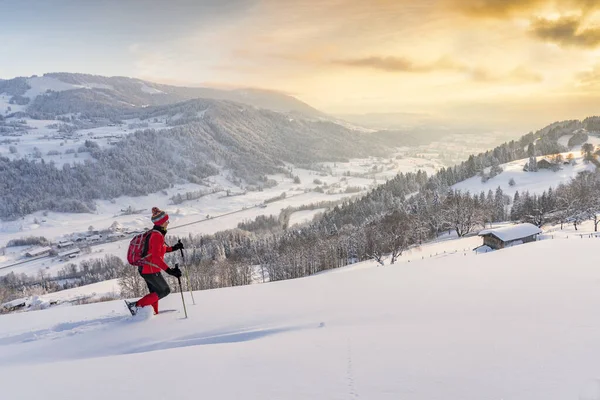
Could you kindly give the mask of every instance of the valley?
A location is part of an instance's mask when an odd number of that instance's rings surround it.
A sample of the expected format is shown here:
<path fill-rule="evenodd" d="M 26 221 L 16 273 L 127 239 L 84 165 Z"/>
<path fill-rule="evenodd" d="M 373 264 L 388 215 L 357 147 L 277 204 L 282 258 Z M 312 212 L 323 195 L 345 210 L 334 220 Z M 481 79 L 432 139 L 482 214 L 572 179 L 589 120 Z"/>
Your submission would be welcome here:
<path fill-rule="evenodd" d="M 168 211 L 172 222 L 169 234 L 173 237 L 191 237 L 195 235 L 214 235 L 262 217 L 279 219 L 284 229 L 295 227 L 300 231 L 337 205 L 359 199 L 400 174 L 426 174 L 431 177 L 453 165 L 471 151 L 483 152 L 499 142 L 502 134 L 460 135 L 450 133 L 441 140 L 407 146 L 390 146 L 380 155 L 345 160 L 300 162 L 294 155 L 275 169 L 279 172 L 262 174 L 257 182 L 254 175 L 240 174 L 240 164 L 224 163 L 201 147 L 202 153 L 176 156 L 176 166 L 186 165 L 185 157 L 194 157 L 207 166 L 202 178 L 178 179 L 161 189 L 142 196 L 123 195 L 107 198 L 103 193 L 86 202 L 87 212 L 59 212 L 47 209 L 28 213 L 17 218 L 0 220 L 0 275 L 24 274 L 32 278 L 59 280 L 72 265 L 91 263 L 100 258 L 114 256 L 124 261 L 128 242 L 132 236 L 149 228 L 148 213 L 155 206 Z M 232 109 L 233 104 L 217 103 L 211 100 L 201 100 L 159 108 L 111 110 L 129 118 L 90 116 L 80 113 L 58 115 L 53 119 L 36 119 L 26 114 L 27 107 L 5 115 L 0 154 L 8 160 L 44 165 L 63 170 L 75 170 L 84 165 L 91 172 L 96 164 L 101 168 L 112 168 L 101 160 L 129 140 L 138 141 L 146 132 L 164 137 L 183 134 L 182 127 L 204 128 L 218 123 L 228 126 L 233 120 L 240 121 L 230 129 L 232 135 L 250 121 L 259 121 L 266 113 L 259 110 Z M 550 187 L 568 183 L 582 171 L 595 171 L 595 166 L 584 161 L 576 144 L 561 157 L 573 156 L 573 162 L 557 171 L 523 172 L 527 160 L 516 160 L 500 165 L 501 173 L 483 182 L 479 175 L 451 186 L 453 190 L 474 193 L 501 190 L 510 200 L 517 191 L 540 195 Z M 26 81 L 32 85 L 26 93 L 44 97 L 46 93 L 67 95 L 82 88 L 48 77 Z M 567 151 L 572 136 L 581 124 L 554 124 L 540 131 L 541 137 L 551 131 L 557 146 Z M 17 246 L 10 244 L 30 237 L 42 238 L 49 244 Z M 353 131 L 351 123 L 346 125 L 347 135 L 379 135 L 374 131 Z M 84 85 L 86 90 L 115 90 L 97 81 L 92 85 Z M 143 96 L 160 94 L 145 83 L 138 88 Z M 296 116 L 276 123 L 308 125 Z M 25 255 L 48 248 L 50 253 L 32 257 Z M 381 147 L 366 147 L 362 152 L 380 151 Z M 278 114 L 268 113 L 268 118 L 280 118 Z M 252 165 L 264 168 L 256 158 Z M 222 112 L 232 112 L 241 113 L 233 117 Z M 590 133 L 588 141 L 600 140 Z M 66 250 L 61 242 L 73 243 Z M 320 142 L 330 147 L 335 142 Z M 503 206 L 510 212 L 510 202 Z M 262 135 L 272 135 L 268 129 Z M 490 174 L 488 167 L 482 174 Z"/>

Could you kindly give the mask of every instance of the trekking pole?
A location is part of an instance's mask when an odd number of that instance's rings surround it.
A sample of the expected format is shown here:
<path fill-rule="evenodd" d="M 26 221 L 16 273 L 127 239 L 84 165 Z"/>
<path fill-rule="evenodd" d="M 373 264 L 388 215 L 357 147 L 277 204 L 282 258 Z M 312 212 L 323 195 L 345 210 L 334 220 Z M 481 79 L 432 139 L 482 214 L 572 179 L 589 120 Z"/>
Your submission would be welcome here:
<path fill-rule="evenodd" d="M 180 277 L 177 277 L 180 289 L 181 297 L 182 297 L 182 301 L 184 309 L 185 318 L 187 319 L 188 318 L 187 311 L 183 294 L 183 291 Z M 178 266 L 176 263 L 176 268 L 178 268 Z"/>
<path fill-rule="evenodd" d="M 196 305 L 195 301 L 191 287 L 190 283 L 188 270 L 187 265 L 185 262 L 185 260 L 184 253 L 182 248 L 180 248 L 180 252 L 184 266 L 184 271 L 187 283 L 187 285 L 191 295 L 193 303 L 193 305 Z M 181 240 L 179 240 L 178 243 L 181 243 Z"/>

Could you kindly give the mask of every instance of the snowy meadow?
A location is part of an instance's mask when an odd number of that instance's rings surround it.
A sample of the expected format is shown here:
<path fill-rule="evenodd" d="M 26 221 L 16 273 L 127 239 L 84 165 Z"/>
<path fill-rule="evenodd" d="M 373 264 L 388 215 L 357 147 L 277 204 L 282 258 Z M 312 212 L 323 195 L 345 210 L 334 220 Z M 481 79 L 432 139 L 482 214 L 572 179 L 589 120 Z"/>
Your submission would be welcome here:
<path fill-rule="evenodd" d="M 593 259 L 598 244 L 591 240 L 546 240 L 493 253 L 466 257 L 461 253 L 381 267 L 366 263 L 303 279 L 194 293 L 195 307 L 186 293 L 189 319 L 183 319 L 180 296 L 173 294 L 161 302 L 163 308 L 178 311 L 156 316 L 130 317 L 122 301 L 103 303 L 2 316 L 0 327 L 0 380 L 5 398 L 92 399 L 163 398 L 168 395 L 186 399 L 198 396 L 225 399 L 266 399 L 352 398 L 421 400 L 436 399 L 592 399 L 600 369 L 599 323 L 589 318 L 600 305 L 600 271 L 588 260 Z M 149 373 L 163 376 L 151 383 L 143 377 Z M 144 372 L 148 365 L 167 367 L 162 369 Z M 26 384 L 35 375 L 36 385 Z M 66 375 L 72 383 L 64 385 Z"/>

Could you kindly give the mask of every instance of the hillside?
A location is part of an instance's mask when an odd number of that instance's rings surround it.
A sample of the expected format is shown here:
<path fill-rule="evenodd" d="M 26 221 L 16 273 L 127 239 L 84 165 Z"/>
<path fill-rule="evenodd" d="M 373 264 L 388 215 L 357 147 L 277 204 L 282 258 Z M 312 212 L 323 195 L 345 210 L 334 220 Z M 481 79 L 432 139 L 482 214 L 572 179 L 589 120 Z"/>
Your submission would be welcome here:
<path fill-rule="evenodd" d="M 387 151 L 383 144 L 371 138 L 369 134 L 348 129 L 331 122 L 291 117 L 284 114 L 225 101 L 200 99 L 164 106 L 149 107 L 137 110 L 112 105 L 106 108 L 97 102 L 92 102 L 98 116 L 56 117 L 57 112 L 62 115 L 74 112 L 84 104 L 75 99 L 73 103 L 60 101 L 61 91 L 38 97 L 39 103 L 44 102 L 44 118 L 62 118 L 58 120 L 12 119 L 7 126 L 5 146 L 0 150 L 0 186 L 3 190 L 0 196 L 0 219 L 12 218 L 40 210 L 85 212 L 94 209 L 93 200 L 114 198 L 122 195 L 139 196 L 165 189 L 178 182 L 201 183 L 203 179 L 227 171 L 246 186 L 253 186 L 255 190 L 274 183 L 267 181 L 265 175 L 285 171 L 285 164 L 305 165 L 327 161 L 341 161 L 352 158 L 382 155 Z M 50 164 L 43 161 L 46 154 L 51 155 Z"/>
<path fill-rule="evenodd" d="M 310 117 L 322 117 L 322 113 L 293 97 L 279 92 L 255 89 L 220 90 L 211 88 L 193 87 L 182 87 L 159 84 L 127 77 L 107 77 L 83 74 L 61 73 L 49 73 L 42 76 L 22 77 L 0 81 L 0 115 L 8 116 L 11 112 L 27 110 L 32 113 L 39 112 L 49 112 L 47 101 L 39 97 L 51 92 L 55 99 L 63 103 L 72 103 L 73 107 L 78 105 L 80 109 L 72 112 L 82 112 L 92 104 L 103 104 L 106 108 L 118 105 L 134 108 L 152 105 L 166 105 L 197 98 L 202 98 L 232 101 L 280 112 L 291 112 Z"/>
<path fill-rule="evenodd" d="M 465 160 L 454 166 L 441 168 L 433 174 L 400 174 L 358 200 L 328 213 L 321 224 L 320 229 L 337 229 L 343 225 L 360 226 L 370 225 L 372 229 L 387 218 L 391 229 L 399 223 L 398 219 L 411 220 L 414 225 L 411 229 L 420 231 L 411 239 L 419 242 L 425 238 L 433 238 L 442 231 L 457 227 L 457 220 L 467 221 L 468 231 L 486 222 L 500 222 L 509 218 L 507 207 L 513 199 L 506 194 L 530 190 L 531 194 L 542 193 L 550 187 L 569 182 L 582 171 L 595 170 L 592 166 L 583 163 L 580 154 L 582 142 L 598 143 L 600 132 L 600 117 L 588 117 L 582 121 L 572 120 L 555 122 L 543 128 L 479 154 L 472 154 Z M 583 136 L 585 141 L 570 145 L 577 166 L 560 164 L 558 172 L 544 171 L 522 173 L 522 169 L 530 153 L 540 160 L 562 153 L 566 157 L 569 153 L 569 141 L 577 134 Z M 467 196 L 466 202 L 468 213 L 463 215 L 463 205 L 452 201 Z M 509 186 L 510 178 L 515 178 L 515 187 Z M 482 175 L 488 180 L 482 184 Z M 491 193 L 496 190 L 500 186 L 501 192 Z M 502 168 L 502 174 L 498 175 L 498 168 Z"/>
<path fill-rule="evenodd" d="M 468 191 L 472 193 L 479 193 L 482 191 L 486 193 L 490 190 L 495 191 L 499 186 L 505 195 L 513 197 L 517 191 L 522 193 L 527 191 L 532 194 L 536 194 L 540 195 L 551 187 L 555 188 L 562 184 L 567 184 L 579 174 L 584 171 L 595 171 L 596 167 L 591 163 L 585 163 L 579 152 L 572 152 L 562 153 L 562 155 L 565 159 L 569 154 L 577 155 L 574 159 L 573 165 L 569 164 L 565 164 L 561 165 L 559 170 L 555 171 L 548 169 L 541 169 L 537 171 L 524 171 L 523 168 L 529 160 L 523 159 L 500 165 L 503 171 L 494 177 L 483 182 L 481 177 L 477 176 L 467 179 L 452 186 L 454 190 Z M 511 186 L 509 182 L 514 179 L 515 184 Z M 545 157 L 537 157 L 539 162 Z M 485 172 L 489 172 L 489 167 Z"/>
<path fill-rule="evenodd" d="M 597 343 L 600 326 L 594 317 L 600 304 L 598 287 L 600 271 L 587 261 L 596 255 L 596 240 L 550 240 L 467 258 L 460 253 L 381 268 L 362 265 L 297 280 L 195 293 L 196 307 L 187 296 L 189 319 L 183 320 L 180 295 L 173 294 L 161 302 L 161 308 L 179 311 L 146 319 L 129 317 L 121 301 L 0 316 L 0 369 L 4 396 L 13 399 L 96 399 L 157 398 L 167 395 L 180 398 L 195 396 L 224 399 L 254 399 L 275 398 L 298 399 L 331 398 L 405 399 L 409 400 L 442 399 L 478 400 L 484 398 L 523 400 L 597 399 L 589 396 L 595 390 L 600 349 Z M 146 365 L 164 366 L 163 379 L 131 379 L 132 371 L 143 371 Z M 65 386 L 65 376 L 77 383 Z M 35 375 L 36 385 L 26 384 Z"/>

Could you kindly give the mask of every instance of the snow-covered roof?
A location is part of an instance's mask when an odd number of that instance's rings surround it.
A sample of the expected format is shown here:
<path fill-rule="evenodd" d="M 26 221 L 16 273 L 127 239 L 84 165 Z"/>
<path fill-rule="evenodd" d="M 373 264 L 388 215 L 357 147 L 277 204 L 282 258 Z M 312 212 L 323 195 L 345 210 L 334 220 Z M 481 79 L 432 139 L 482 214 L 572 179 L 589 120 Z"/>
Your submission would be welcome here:
<path fill-rule="evenodd" d="M 27 251 L 26 254 L 33 256 L 39 255 L 52 250 L 52 248 L 48 247 L 36 247 L 38 248 L 34 248 Z"/>
<path fill-rule="evenodd" d="M 505 242 L 516 240 L 528 237 L 534 235 L 542 233 L 541 229 L 534 225 L 529 223 L 523 223 L 519 224 L 505 227 L 488 229 L 480 231 L 478 235 L 481 236 L 492 235 Z"/>
<path fill-rule="evenodd" d="M 73 249 L 58 253 L 57 255 L 58 257 L 62 257 L 67 256 L 71 254 L 75 254 L 80 252 L 80 250 L 79 248 L 75 248 Z"/>

